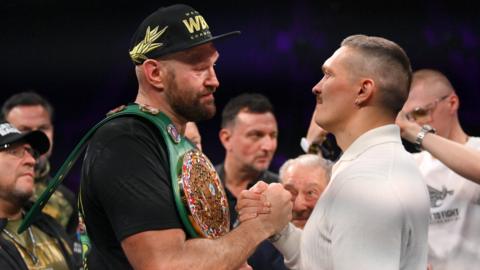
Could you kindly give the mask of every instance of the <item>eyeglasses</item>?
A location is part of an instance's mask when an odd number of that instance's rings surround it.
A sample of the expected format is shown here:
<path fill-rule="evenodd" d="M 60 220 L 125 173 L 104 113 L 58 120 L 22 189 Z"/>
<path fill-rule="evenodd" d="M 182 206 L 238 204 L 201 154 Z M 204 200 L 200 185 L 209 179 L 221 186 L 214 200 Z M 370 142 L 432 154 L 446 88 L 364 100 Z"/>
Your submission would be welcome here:
<path fill-rule="evenodd" d="M 427 104 L 426 105 L 417 107 L 410 111 L 406 113 L 406 116 L 408 120 L 419 121 L 423 121 L 427 120 L 435 109 L 439 102 L 443 101 L 444 100 L 451 95 L 449 94 L 442 97 L 438 98 L 432 102 Z"/>
<path fill-rule="evenodd" d="M 13 156 L 17 157 L 21 159 L 24 158 L 26 152 L 27 152 L 35 159 L 37 159 L 40 155 L 38 152 L 29 146 L 25 145 L 13 144 L 5 144 L 1 146 L 0 147 L 0 152 L 4 152 Z"/>

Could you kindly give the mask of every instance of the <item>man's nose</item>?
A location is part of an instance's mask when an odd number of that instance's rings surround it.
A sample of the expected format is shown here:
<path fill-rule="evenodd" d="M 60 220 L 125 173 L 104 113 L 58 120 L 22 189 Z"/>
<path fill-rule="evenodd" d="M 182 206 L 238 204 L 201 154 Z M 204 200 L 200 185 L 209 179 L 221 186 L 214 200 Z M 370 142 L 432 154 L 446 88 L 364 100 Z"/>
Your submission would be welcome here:
<path fill-rule="evenodd" d="M 269 136 L 265 136 L 262 141 L 262 150 L 271 151 L 275 151 L 277 146 L 277 141 L 276 137 Z"/>
<path fill-rule="evenodd" d="M 210 70 L 209 70 L 207 79 L 205 81 L 205 85 L 214 89 L 218 88 L 220 83 L 219 83 L 218 79 L 216 75 L 215 69 L 212 66 Z"/>
<path fill-rule="evenodd" d="M 298 194 L 300 195 L 297 195 L 293 204 L 293 211 L 303 211 L 308 209 L 306 208 L 308 208 L 305 200 L 303 195 Z"/>

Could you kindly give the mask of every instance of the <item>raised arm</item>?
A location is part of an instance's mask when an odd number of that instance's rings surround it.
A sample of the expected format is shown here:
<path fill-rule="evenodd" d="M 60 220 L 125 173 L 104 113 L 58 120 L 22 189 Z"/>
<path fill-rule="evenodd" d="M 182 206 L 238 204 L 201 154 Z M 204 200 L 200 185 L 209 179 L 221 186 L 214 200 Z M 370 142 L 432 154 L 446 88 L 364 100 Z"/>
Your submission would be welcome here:
<path fill-rule="evenodd" d="M 480 152 L 461 144 L 447 139 L 435 134 L 427 133 L 422 142 L 422 148 L 428 152 L 458 174 L 470 180 L 480 184 Z M 421 126 L 414 122 L 406 119 L 403 112 L 400 112 L 396 120 L 396 124 L 401 127 L 401 134 L 403 138 L 413 143 L 414 143 L 417 135 L 421 131 Z"/>

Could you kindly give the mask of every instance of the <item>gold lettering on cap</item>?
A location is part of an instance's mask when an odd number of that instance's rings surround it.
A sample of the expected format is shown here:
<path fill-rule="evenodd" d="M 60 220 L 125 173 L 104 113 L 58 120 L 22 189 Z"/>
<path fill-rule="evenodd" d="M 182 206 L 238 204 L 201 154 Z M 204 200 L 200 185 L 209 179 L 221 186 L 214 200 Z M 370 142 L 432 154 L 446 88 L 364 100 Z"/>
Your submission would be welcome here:
<path fill-rule="evenodd" d="M 191 17 L 182 21 L 186 27 L 189 32 L 189 33 L 193 34 L 192 33 L 206 29 L 210 28 L 209 27 L 202 15 L 198 15 L 194 17 Z"/>

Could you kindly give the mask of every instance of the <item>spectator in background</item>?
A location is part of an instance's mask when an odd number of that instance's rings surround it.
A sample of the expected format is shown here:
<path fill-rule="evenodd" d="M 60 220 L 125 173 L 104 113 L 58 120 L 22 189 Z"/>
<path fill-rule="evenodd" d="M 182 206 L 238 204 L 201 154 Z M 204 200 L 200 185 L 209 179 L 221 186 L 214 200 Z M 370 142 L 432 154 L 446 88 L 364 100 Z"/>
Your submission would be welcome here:
<path fill-rule="evenodd" d="M 428 188 L 430 195 L 431 218 L 429 229 L 429 261 L 432 265 L 434 270 L 455 269 L 476 269 L 480 264 L 480 187 L 480 169 L 479 162 L 480 138 L 467 135 L 462 128 L 458 117 L 459 99 L 452 85 L 445 75 L 438 71 L 429 69 L 425 69 L 414 72 L 409 96 L 401 112 L 397 118 L 397 124 L 402 128 L 402 136 L 407 140 L 413 143 L 420 149 L 426 150 L 414 155 Z"/>
<path fill-rule="evenodd" d="M 287 160 L 280 168 L 279 171 L 280 180 L 285 189 L 291 192 L 293 204 L 292 215 L 292 223 L 296 226 L 303 229 L 315 206 L 317 201 L 329 182 L 331 168 L 330 163 L 318 155 L 312 154 L 304 154 L 292 159 Z"/>
<path fill-rule="evenodd" d="M 46 188 L 51 178 L 49 159 L 52 153 L 54 128 L 53 123 L 54 110 L 50 102 L 35 92 L 22 92 L 12 96 L 5 101 L 2 107 L 2 112 L 3 118 L 22 132 L 26 132 L 40 130 L 46 134 L 50 143 L 50 147 L 47 152 L 40 156 L 35 167 L 35 198 L 41 195 Z M 57 190 L 52 196 L 43 210 L 47 214 L 51 216 L 64 226 L 69 234 L 74 235 L 78 223 L 77 218 L 76 198 L 75 194 L 64 185 L 60 185 Z"/>
<path fill-rule="evenodd" d="M 0 269 L 5 270 L 50 269 L 79 269 L 75 259 L 80 255 L 74 256 L 73 252 L 78 250 L 73 248 L 73 244 L 62 227 L 52 218 L 42 213 L 24 233 L 18 234 L 17 230 L 23 218 L 23 214 L 31 207 L 30 199 L 34 193 L 34 166 L 39 154 L 45 154 L 49 149 L 49 139 L 42 131 L 29 131 L 22 133 L 8 123 L 0 123 L 0 229 L 1 233 L 0 240 Z"/>
<path fill-rule="evenodd" d="M 236 203 L 236 199 L 241 191 L 250 188 L 259 180 L 269 183 L 275 182 L 279 182 L 278 175 L 268 170 L 277 146 L 278 129 L 273 107 L 271 103 L 264 95 L 256 93 L 246 93 L 233 98 L 227 103 L 223 110 L 222 115 L 221 129 L 219 133 L 220 140 L 225 149 L 225 158 L 223 163 L 216 165 L 216 169 L 225 186 L 230 207 L 231 212 L 231 221 L 235 222 L 237 218 L 235 209 Z"/>
<path fill-rule="evenodd" d="M 240 192 L 251 187 L 260 180 L 270 183 L 279 182 L 278 175 L 268 170 L 277 146 L 278 129 L 273 107 L 267 97 L 258 93 L 245 93 L 231 99 L 223 109 L 221 127 L 219 134 L 220 140 L 225 149 L 225 158 L 223 163 L 216 165 L 216 170 L 224 184 L 229 204 L 232 226 L 237 220 L 236 202 Z M 264 241 L 256 250 L 254 254 L 248 259 L 248 263 L 255 269 L 286 269 L 280 255 L 268 241 Z"/>
<path fill-rule="evenodd" d="M 292 194 L 293 209 L 292 207 L 292 223 L 299 228 L 303 229 L 315 206 L 318 199 L 328 183 L 330 175 L 330 163 L 317 154 L 305 154 L 292 159 L 287 160 L 280 168 L 279 172 L 280 180 L 284 188 Z M 267 242 L 263 242 L 259 247 L 249 261 L 255 263 L 258 269 L 287 269 L 284 263 L 284 259 L 282 255 L 274 246 Z M 253 218 L 256 216 L 250 216 L 240 215 L 242 222 L 247 219 Z M 243 206 L 239 205 L 240 209 Z"/>

